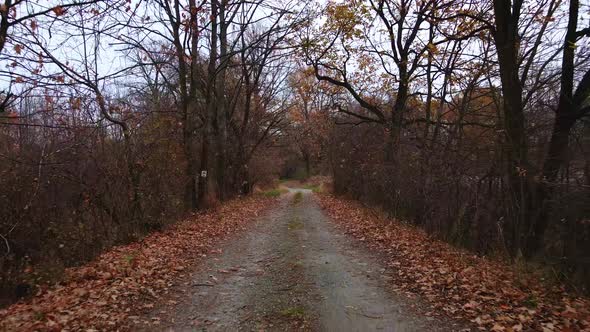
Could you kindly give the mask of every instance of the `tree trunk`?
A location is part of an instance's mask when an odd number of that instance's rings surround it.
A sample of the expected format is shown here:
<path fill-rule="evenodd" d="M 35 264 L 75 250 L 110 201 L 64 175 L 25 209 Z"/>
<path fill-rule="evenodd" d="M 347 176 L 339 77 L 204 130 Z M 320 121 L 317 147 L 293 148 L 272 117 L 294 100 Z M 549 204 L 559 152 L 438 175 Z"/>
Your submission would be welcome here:
<path fill-rule="evenodd" d="M 226 174 L 227 160 L 227 107 L 226 84 L 226 70 L 229 63 L 227 33 L 228 24 L 225 17 L 226 11 L 228 4 L 228 0 L 222 0 L 219 9 L 219 31 L 220 51 L 219 55 L 220 63 L 216 79 L 216 99 L 217 103 L 216 126 L 216 163 L 216 178 L 219 200 L 225 200 L 227 195 Z"/>
<path fill-rule="evenodd" d="M 180 104 L 182 111 L 183 152 L 186 160 L 184 206 L 185 212 L 197 209 L 197 195 L 195 183 L 196 173 L 196 166 L 194 146 L 193 125 L 193 121 L 196 110 L 194 106 L 195 98 L 194 91 L 196 87 L 192 79 L 191 79 L 189 92 L 189 82 L 186 81 L 190 73 L 185 58 L 185 50 L 181 39 L 180 24 L 175 20 L 171 13 L 171 19 L 170 17 L 173 35 L 173 43 L 175 48 L 178 65 L 180 97 Z M 177 18 L 181 16 L 181 5 L 179 1 L 174 0 L 174 12 Z M 196 16 L 193 16 L 191 23 L 193 31 L 196 31 Z M 191 0 L 188 5 L 192 8 L 195 8 L 195 0 Z"/>
<path fill-rule="evenodd" d="M 210 140 L 214 135 L 213 125 L 212 120 L 214 120 L 216 113 L 216 100 L 214 92 L 215 88 L 217 64 L 217 31 L 218 27 L 217 18 L 218 11 L 217 6 L 217 1 L 211 1 L 211 47 L 207 72 L 208 76 L 208 81 L 206 93 L 206 109 L 202 117 L 203 121 L 203 127 L 201 147 L 201 163 L 200 168 L 201 172 L 198 183 L 198 197 L 199 207 L 206 208 L 208 204 L 209 199 L 215 198 L 215 191 L 208 179 L 211 175 L 209 172 Z"/>
<path fill-rule="evenodd" d="M 505 139 L 504 150 L 506 158 L 507 176 L 512 214 L 510 227 L 512 244 L 512 254 L 517 255 L 521 253 L 522 247 L 522 237 L 529 221 L 529 202 L 530 192 L 527 179 L 528 163 L 528 152 L 525 131 L 525 120 L 522 102 L 522 88 L 519 77 L 518 64 L 519 41 L 518 24 L 522 2 L 517 0 L 512 4 L 510 0 L 494 0 L 495 21 L 496 25 L 493 35 L 498 55 L 499 66 L 503 97 L 503 119 Z"/>
<path fill-rule="evenodd" d="M 400 80 L 396 97 L 393 108 L 389 126 L 389 134 L 388 141 L 386 145 L 385 161 L 391 163 L 395 163 L 399 157 L 400 148 L 400 139 L 405 109 L 408 97 L 409 83 L 407 69 L 407 58 L 403 57 L 401 62 L 398 66 Z"/>
<path fill-rule="evenodd" d="M 130 179 L 132 197 L 131 200 L 131 207 L 132 219 L 135 224 L 139 224 L 143 218 L 142 210 L 141 205 L 141 198 L 140 185 L 141 177 L 138 171 L 134 161 L 132 144 L 131 140 L 131 136 L 127 128 L 123 128 L 123 132 L 125 144 L 125 150 L 127 167 Z"/>
<path fill-rule="evenodd" d="M 532 256 L 541 249 L 544 235 L 549 223 L 549 218 L 552 208 L 554 189 L 560 169 L 564 165 L 569 147 L 569 138 L 571 130 L 576 122 L 576 113 L 573 94 L 575 45 L 579 4 L 579 0 L 570 0 L 569 17 L 568 26 L 564 42 L 560 94 L 558 107 L 547 154 L 542 171 L 542 178 L 537 185 L 536 202 L 532 205 L 536 207 L 537 215 L 531 228 L 526 248 L 526 256 Z M 575 245 L 575 233 L 570 240 L 570 246 Z M 572 229 L 572 224 L 567 227 Z M 571 222 L 576 222 L 572 218 Z"/>
<path fill-rule="evenodd" d="M 185 172 L 186 180 L 185 187 L 184 206 L 186 211 L 190 211 L 198 209 L 197 198 L 197 190 L 195 181 L 197 177 L 196 171 L 196 164 L 194 146 L 194 140 L 192 134 L 192 132 L 188 130 L 184 130 L 183 136 L 184 140 L 183 147 L 186 160 L 186 167 Z M 184 121 L 189 121 L 187 116 Z M 186 124 L 183 126 L 187 127 L 190 125 Z"/>
<path fill-rule="evenodd" d="M 310 159 L 310 154 L 307 152 L 305 152 L 304 155 L 305 166 L 306 172 L 306 176 L 308 179 L 311 175 L 311 167 L 310 163 L 311 163 Z"/>

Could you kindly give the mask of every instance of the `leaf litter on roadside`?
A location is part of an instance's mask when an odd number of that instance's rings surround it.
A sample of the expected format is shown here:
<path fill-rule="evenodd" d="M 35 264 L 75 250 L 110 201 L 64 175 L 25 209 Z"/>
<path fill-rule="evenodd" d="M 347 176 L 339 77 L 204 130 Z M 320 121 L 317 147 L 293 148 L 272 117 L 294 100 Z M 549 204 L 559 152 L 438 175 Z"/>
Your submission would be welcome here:
<path fill-rule="evenodd" d="M 430 236 L 422 230 L 376 214 L 371 210 L 354 201 L 336 198 L 330 195 L 323 194 L 318 196 L 321 206 L 336 223 L 346 232 L 375 250 L 384 254 L 387 266 L 394 274 L 394 287 L 405 294 L 420 295 L 433 306 L 435 310 L 450 317 L 469 321 L 481 330 L 502 331 L 590 331 L 590 300 L 567 293 L 563 286 L 546 284 L 533 275 L 524 275 L 515 271 L 514 267 L 502 262 L 480 257 Z"/>
<path fill-rule="evenodd" d="M 112 248 L 84 266 L 67 269 L 64 280 L 53 286 L 41 288 L 32 299 L 20 302 L 0 311 L 0 331 L 34 331 L 91 330 L 114 330 L 129 329 L 128 325 L 137 319 L 133 314 L 134 310 L 149 309 L 160 294 L 172 286 L 176 277 L 184 273 L 190 265 L 196 261 L 195 257 L 206 257 L 207 253 L 222 252 L 213 248 L 222 238 L 245 228 L 247 223 L 259 215 L 261 211 L 269 206 L 268 201 L 273 199 L 260 196 L 254 196 L 229 201 L 216 210 L 199 213 L 160 232 L 154 232 L 138 242 Z M 158 316 L 152 320 L 157 324 Z"/>

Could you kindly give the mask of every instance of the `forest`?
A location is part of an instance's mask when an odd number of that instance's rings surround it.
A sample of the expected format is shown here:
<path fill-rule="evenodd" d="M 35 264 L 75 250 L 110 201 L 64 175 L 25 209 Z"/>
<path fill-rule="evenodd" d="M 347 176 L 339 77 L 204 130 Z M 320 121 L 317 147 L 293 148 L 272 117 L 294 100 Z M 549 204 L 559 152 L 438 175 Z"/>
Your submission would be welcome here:
<path fill-rule="evenodd" d="M 324 178 L 333 195 L 350 199 L 426 232 L 430 236 L 472 253 L 516 264 L 530 264 L 552 273 L 568 292 L 587 295 L 590 290 L 590 3 L 576 0 L 91 0 L 1 0 L 0 11 L 0 307 L 34 295 L 41 285 L 60 280 L 68 268 L 81 266 L 117 246 L 131 244 L 174 226 L 178 221 L 216 211 L 226 211 L 235 199 L 263 195 L 281 182 Z"/>

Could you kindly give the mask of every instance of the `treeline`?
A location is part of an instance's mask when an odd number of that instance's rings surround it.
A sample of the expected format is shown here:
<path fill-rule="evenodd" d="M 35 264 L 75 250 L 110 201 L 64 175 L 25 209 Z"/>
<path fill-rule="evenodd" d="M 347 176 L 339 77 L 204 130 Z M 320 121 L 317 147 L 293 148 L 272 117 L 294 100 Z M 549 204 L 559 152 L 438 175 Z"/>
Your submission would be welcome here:
<path fill-rule="evenodd" d="M 63 268 L 90 259 L 111 245 L 133 240 L 184 215 L 251 191 L 254 185 L 274 180 L 281 173 L 292 174 L 293 155 L 298 155 L 304 174 L 331 173 L 336 191 L 379 206 L 438 235 L 482 253 L 495 253 L 514 258 L 540 258 L 586 289 L 590 274 L 590 163 L 589 158 L 590 30 L 583 16 L 590 8 L 577 0 L 384 0 L 309 2 L 218 0 L 165 0 L 3 1 L 0 8 L 0 298 L 7 299 L 29 294 L 36 284 L 62 272 Z"/>
<path fill-rule="evenodd" d="M 317 119 L 299 121 L 317 134 L 314 158 L 315 167 L 328 167 L 333 176 L 335 190 L 381 207 L 395 216 L 412 222 L 453 242 L 486 254 L 498 254 L 516 259 L 540 259 L 561 277 L 584 290 L 590 286 L 590 98 L 590 29 L 583 17 L 589 6 L 578 1 L 536 0 L 453 1 L 369 0 L 329 2 L 321 14 L 320 24 L 301 31 L 301 54 L 307 68 L 300 70 L 310 79 L 316 79 L 314 88 L 301 92 L 309 101 L 317 101 L 312 107 Z M 298 113 L 307 113 L 307 101 L 297 105 Z M 329 125 L 317 120 L 323 116 L 332 119 Z"/>
<path fill-rule="evenodd" d="M 281 155 L 276 140 L 286 126 L 289 97 L 283 83 L 291 70 L 290 63 L 283 60 L 294 52 L 289 39 L 302 22 L 305 6 L 271 1 L 182 1 L 178 0 L 130 1 L 7 1 L 1 5 L 0 48 L 2 101 L 0 109 L 0 305 L 33 292 L 36 284 L 54 279 L 67 267 L 86 261 L 110 246 L 136 239 L 150 231 L 157 230 L 190 212 L 215 206 L 221 201 L 250 192 L 254 185 L 271 181 L 278 176 Z"/>

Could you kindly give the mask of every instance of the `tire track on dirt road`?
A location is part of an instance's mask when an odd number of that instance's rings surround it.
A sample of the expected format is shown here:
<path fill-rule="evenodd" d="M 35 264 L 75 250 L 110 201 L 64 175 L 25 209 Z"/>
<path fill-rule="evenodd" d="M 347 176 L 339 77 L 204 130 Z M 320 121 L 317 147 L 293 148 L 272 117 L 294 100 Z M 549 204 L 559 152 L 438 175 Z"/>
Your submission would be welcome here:
<path fill-rule="evenodd" d="M 416 302 L 392 293 L 386 270 L 365 249 L 352 245 L 351 239 L 331 225 L 309 190 L 293 189 L 284 195 L 276 206 L 258 220 L 252 229 L 228 241 L 218 255 L 208 258 L 179 286 L 138 319 L 137 329 L 149 331 L 283 331 L 300 330 L 323 331 L 443 331 L 460 330 L 454 323 L 420 315 L 415 309 Z"/>

